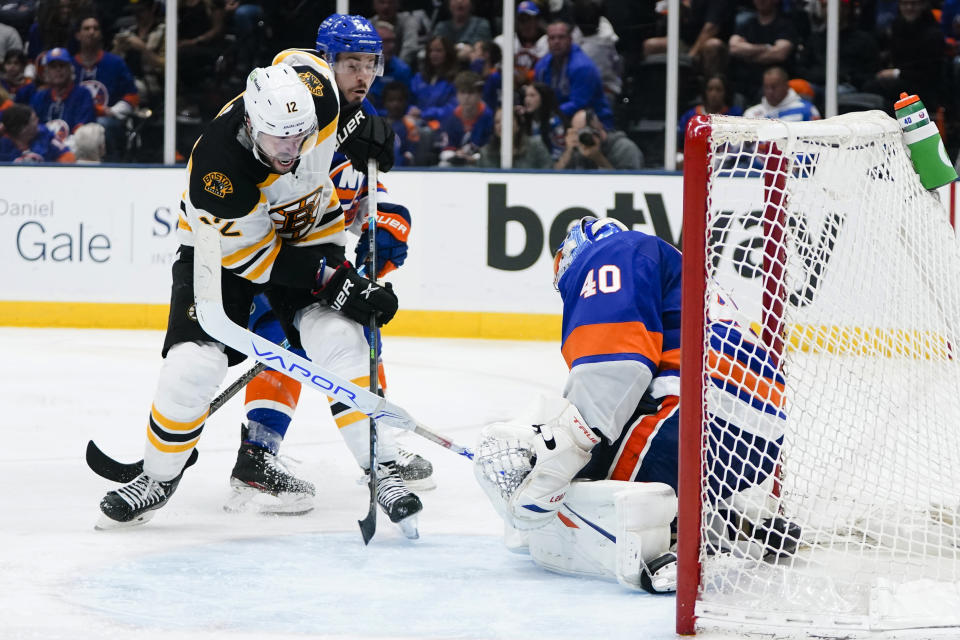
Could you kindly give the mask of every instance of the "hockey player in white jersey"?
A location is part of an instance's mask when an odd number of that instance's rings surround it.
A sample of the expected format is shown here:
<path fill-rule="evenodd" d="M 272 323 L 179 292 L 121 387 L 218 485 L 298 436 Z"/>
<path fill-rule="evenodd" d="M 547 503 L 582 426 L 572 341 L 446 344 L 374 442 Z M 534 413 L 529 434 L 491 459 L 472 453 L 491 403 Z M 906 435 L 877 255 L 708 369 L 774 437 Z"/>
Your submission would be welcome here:
<path fill-rule="evenodd" d="M 358 143 L 336 151 L 328 171 L 343 209 L 346 231 L 360 237 L 356 245 L 356 265 L 364 264 L 369 242 L 366 235 L 368 191 L 365 157 L 376 156 L 381 171 L 389 170 L 393 162 L 394 132 L 364 99 L 382 66 L 382 42 L 372 24 L 362 16 L 334 14 L 324 20 L 318 30 L 316 50 L 288 49 L 276 55 L 272 63 L 308 67 L 331 67 L 339 92 L 341 112 L 337 136 L 346 139 L 352 130 Z M 297 408 L 301 391 L 300 383 L 276 371 L 266 370 L 246 386 L 246 422 L 241 429 L 241 443 L 230 480 L 233 493 L 224 508 L 229 511 L 251 511 L 300 515 L 313 510 L 315 489 L 312 483 L 300 478 L 282 461 L 279 450 Z M 408 208 L 390 201 L 383 185 L 378 183 L 377 246 L 377 276 L 381 277 L 401 266 L 406 258 L 411 219 Z M 397 471 L 408 487 L 419 490 L 433 488 L 432 464 L 421 456 L 398 448 L 396 462 Z M 285 331 L 265 295 L 254 298 L 255 307 L 250 317 L 250 330 L 276 343 L 282 340 Z M 334 402 L 330 405 L 337 427 L 346 427 L 363 417 L 345 404 Z M 380 388 L 386 390 L 386 384 L 381 365 Z"/>
<path fill-rule="evenodd" d="M 627 586 L 660 593 L 675 590 L 676 555 L 671 551 L 671 529 L 677 510 L 679 412 L 680 290 L 681 258 L 679 252 L 660 238 L 627 229 L 617 220 L 586 217 L 573 226 L 556 255 L 554 283 L 563 298 L 562 352 L 570 370 L 562 397 L 548 399 L 517 420 L 484 427 L 474 466 L 476 477 L 507 525 L 507 547 L 529 552 L 536 563 L 559 572 L 615 579 Z M 737 462 L 710 460 L 707 464 L 727 464 L 736 478 L 750 478 L 753 487 L 762 485 L 773 473 L 773 464 L 747 469 L 733 469 Z M 769 454 L 765 460 L 777 460 L 783 429 L 779 439 L 768 441 L 748 434 L 738 446 Z M 767 374 L 765 350 L 751 344 L 748 365 Z M 730 322 L 727 345 L 748 344 L 735 324 Z M 779 417 L 755 412 L 773 425 L 762 433 L 775 433 Z M 729 497 L 751 487 L 728 485 L 719 492 Z M 737 362 L 738 352 L 716 354 Z"/>
<path fill-rule="evenodd" d="M 344 215 L 328 175 L 335 144 L 339 105 L 334 77 L 328 66 L 275 65 L 250 72 L 245 92 L 227 104 L 196 143 L 188 162 L 188 183 L 182 197 L 178 233 L 181 245 L 173 270 L 170 317 L 162 352 L 164 360 L 147 424 L 143 473 L 131 482 L 106 494 L 100 505 L 102 513 L 99 529 L 147 522 L 174 494 L 188 459 L 200 437 L 213 398 L 229 367 L 245 357 L 203 332 L 194 313 L 193 268 L 193 229 L 210 224 L 220 231 L 223 271 L 222 288 L 224 310 L 232 321 L 246 327 L 254 295 L 264 290 L 290 330 L 290 342 L 303 346 L 310 358 L 333 372 L 360 385 L 368 384 L 368 347 L 361 327 L 373 317 L 378 326 L 389 322 L 397 310 L 397 298 L 389 284 L 379 285 L 360 275 L 344 257 Z M 388 514 L 395 523 L 415 515 L 423 507 L 390 467 L 378 467 L 378 489 L 395 497 Z M 361 468 L 369 466 L 367 422 L 361 421 L 339 431 Z M 397 453 L 387 438 L 377 457 L 388 464 Z"/>

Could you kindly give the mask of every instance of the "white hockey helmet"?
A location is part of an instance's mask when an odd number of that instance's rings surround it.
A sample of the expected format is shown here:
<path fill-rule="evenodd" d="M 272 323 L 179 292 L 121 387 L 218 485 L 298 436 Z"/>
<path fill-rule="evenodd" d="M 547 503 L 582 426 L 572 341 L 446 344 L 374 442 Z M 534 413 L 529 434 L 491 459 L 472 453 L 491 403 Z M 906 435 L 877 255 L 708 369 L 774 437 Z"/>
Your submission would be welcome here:
<path fill-rule="evenodd" d="M 269 67 L 255 68 L 247 78 L 244 100 L 247 122 L 255 156 L 263 163 L 270 165 L 270 158 L 289 165 L 316 145 L 318 124 L 315 107 L 312 95 L 293 68 L 285 64 L 277 64 Z"/>
<path fill-rule="evenodd" d="M 572 225 L 565 238 L 555 254 L 554 265 L 554 287 L 558 289 L 560 280 L 566 271 L 586 247 L 610 235 L 628 230 L 622 222 L 613 218 L 598 218 L 591 216 L 585 216 Z"/>

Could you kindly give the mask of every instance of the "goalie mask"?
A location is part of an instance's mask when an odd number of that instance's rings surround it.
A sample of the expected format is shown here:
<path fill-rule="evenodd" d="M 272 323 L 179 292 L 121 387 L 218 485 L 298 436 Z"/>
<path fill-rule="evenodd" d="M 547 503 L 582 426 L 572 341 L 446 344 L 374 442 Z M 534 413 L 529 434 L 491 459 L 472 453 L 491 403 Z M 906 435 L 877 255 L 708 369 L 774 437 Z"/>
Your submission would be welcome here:
<path fill-rule="evenodd" d="M 569 230 L 565 239 L 557 251 L 554 261 L 554 287 L 559 288 L 560 280 L 566 271 L 586 247 L 612 234 L 627 230 L 626 226 L 618 220 L 611 218 L 597 218 L 590 216 L 585 216 Z"/>
<path fill-rule="evenodd" d="M 376 76 L 382 76 L 384 65 L 381 38 L 370 21 L 360 15 L 333 14 L 323 21 L 318 29 L 316 48 L 335 71 L 354 73 L 366 71 Z M 367 54 L 373 56 L 363 62 L 353 59 L 338 62 L 337 57 L 342 53 Z M 337 64 L 352 65 L 351 69 L 338 69 Z"/>
<path fill-rule="evenodd" d="M 248 75 L 244 97 L 247 127 L 253 146 L 254 155 L 267 166 L 282 171 L 293 167 L 294 162 L 316 145 L 318 128 L 315 107 L 311 93 L 299 78 L 295 70 L 287 65 L 280 64 L 269 67 L 255 69 Z"/>

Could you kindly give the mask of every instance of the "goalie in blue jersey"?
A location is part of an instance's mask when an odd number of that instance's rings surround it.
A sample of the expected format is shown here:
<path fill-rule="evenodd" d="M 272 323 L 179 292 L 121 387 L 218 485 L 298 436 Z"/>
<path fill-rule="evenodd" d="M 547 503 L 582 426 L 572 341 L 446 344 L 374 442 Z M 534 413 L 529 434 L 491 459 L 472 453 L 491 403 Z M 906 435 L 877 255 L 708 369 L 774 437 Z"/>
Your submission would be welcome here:
<path fill-rule="evenodd" d="M 476 477 L 507 524 L 507 547 L 529 551 L 536 563 L 558 572 L 613 578 L 625 585 L 658 592 L 675 590 L 675 555 L 671 550 L 671 532 L 677 510 L 681 280 L 681 253 L 658 237 L 630 230 L 617 220 L 585 217 L 572 227 L 555 257 L 554 284 L 563 298 L 562 353 L 570 370 L 561 398 L 546 399 L 519 420 L 485 426 L 477 452 Z M 717 419 L 733 418 L 763 421 L 769 439 L 756 437 L 751 424 L 744 427 L 745 436 L 729 446 L 746 448 L 746 455 L 723 461 L 708 451 L 707 464 L 723 463 L 732 470 L 717 494 L 728 497 L 764 484 L 772 475 L 782 439 L 782 413 L 764 411 L 734 379 L 716 380 L 714 388 L 732 401 Z M 733 320 L 717 324 L 711 354 L 761 375 L 772 376 L 765 350 L 751 340 L 750 333 Z"/>

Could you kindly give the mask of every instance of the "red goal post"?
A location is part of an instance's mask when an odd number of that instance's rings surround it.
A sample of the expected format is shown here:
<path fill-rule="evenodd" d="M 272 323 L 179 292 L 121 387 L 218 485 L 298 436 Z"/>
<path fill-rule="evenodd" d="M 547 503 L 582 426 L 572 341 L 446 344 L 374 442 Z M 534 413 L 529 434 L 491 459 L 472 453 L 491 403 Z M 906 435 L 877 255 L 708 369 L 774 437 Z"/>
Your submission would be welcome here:
<path fill-rule="evenodd" d="M 805 124 L 698 115 L 687 128 L 684 158 L 683 289 L 679 487 L 677 633 L 692 634 L 701 629 L 845 637 L 889 633 L 902 637 L 960 637 L 960 360 L 960 251 L 943 206 L 919 185 L 896 122 L 881 112 L 868 111 Z"/>

